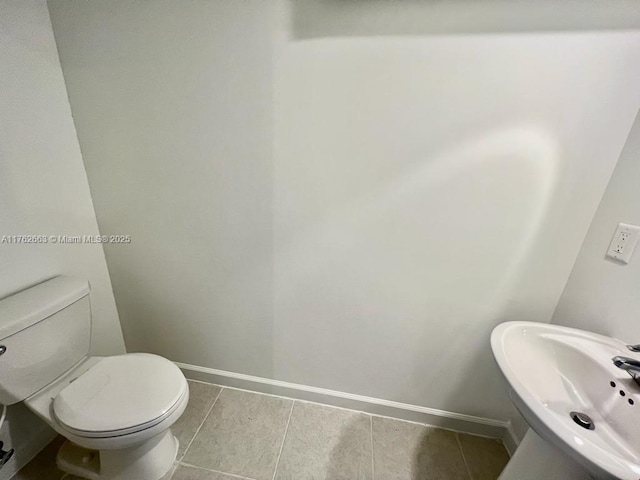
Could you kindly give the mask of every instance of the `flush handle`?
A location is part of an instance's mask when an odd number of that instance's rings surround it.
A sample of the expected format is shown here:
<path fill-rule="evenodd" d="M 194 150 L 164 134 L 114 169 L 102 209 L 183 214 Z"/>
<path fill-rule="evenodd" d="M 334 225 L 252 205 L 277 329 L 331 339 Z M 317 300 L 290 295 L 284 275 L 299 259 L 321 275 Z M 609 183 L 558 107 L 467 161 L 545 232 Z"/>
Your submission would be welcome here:
<path fill-rule="evenodd" d="M 0 441 L 0 468 L 10 460 L 14 453 L 14 449 L 9 449 L 8 451 L 4 451 L 3 448 L 4 445 L 2 441 Z"/>

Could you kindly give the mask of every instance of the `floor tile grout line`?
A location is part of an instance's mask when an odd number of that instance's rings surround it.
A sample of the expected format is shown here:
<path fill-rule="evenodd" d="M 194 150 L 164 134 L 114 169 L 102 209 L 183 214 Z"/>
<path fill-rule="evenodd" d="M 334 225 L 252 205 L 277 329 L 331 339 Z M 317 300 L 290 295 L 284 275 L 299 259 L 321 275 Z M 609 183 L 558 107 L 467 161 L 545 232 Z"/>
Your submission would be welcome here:
<path fill-rule="evenodd" d="M 371 458 L 372 476 L 372 480 L 375 480 L 375 471 L 374 450 L 373 429 L 373 416 L 369 414 L 370 422 L 370 431 L 371 453 Z"/>
<path fill-rule="evenodd" d="M 172 480 L 178 468 L 179 464 L 180 463 L 176 460 L 173 464 L 170 471 L 171 473 L 167 478 L 167 480 Z"/>
<path fill-rule="evenodd" d="M 244 480 L 255 480 L 255 479 L 248 477 L 243 476 L 236 474 L 231 473 L 213 469 L 194 465 L 183 462 L 179 462 L 181 466 L 185 466 L 191 468 L 198 469 L 206 471 L 220 474 Z"/>
<path fill-rule="evenodd" d="M 455 436 L 457 444 L 461 453 L 463 460 L 468 476 L 470 480 L 473 480 L 469 466 L 465 456 L 463 448 L 458 434 L 456 432 Z"/>
<path fill-rule="evenodd" d="M 184 451 L 180 457 L 177 461 L 180 462 L 182 461 L 195 439 L 218 400 L 220 396 L 224 389 L 223 387 L 220 387 L 220 390 L 217 395 L 212 404 L 205 415 L 202 421 L 198 427 L 195 432 Z"/>
<path fill-rule="evenodd" d="M 293 411 L 296 402 L 295 399 L 292 403 L 285 430 L 284 433 L 280 449 L 278 455 L 273 475 L 272 480 L 275 480 L 277 473 L 280 461 L 287 435 L 292 415 Z"/>
<path fill-rule="evenodd" d="M 391 417 L 386 417 L 334 406 L 301 400 L 296 400 L 290 399 L 291 406 L 278 454 L 273 476 L 273 480 L 277 477 L 281 459 L 292 418 L 292 414 L 297 402 L 300 402 L 299 409 L 305 404 L 311 404 L 334 410 L 344 410 L 369 416 L 370 421 L 371 469 L 372 467 L 373 480 L 375 480 L 375 456 L 373 421 L 373 416 L 383 419 L 387 418 L 395 422 L 402 423 L 409 423 L 429 428 L 434 428 L 440 430 L 446 430 L 439 427 L 433 427 L 415 422 L 408 422 L 404 420 Z M 203 427 L 222 394 L 224 389 L 237 390 L 237 389 L 218 386 L 219 390 L 215 397 L 209 397 L 209 401 L 212 401 L 203 418 L 189 442 L 186 442 L 187 446 L 184 453 L 174 462 L 170 471 L 169 479 L 173 478 L 178 468 L 182 465 L 192 468 L 230 476 L 242 480 L 254 480 L 252 478 L 209 468 L 190 464 L 182 461 L 190 448 L 201 431 Z M 473 480 L 475 476 L 470 469 L 473 458 L 467 460 L 462 443 L 462 438 L 466 434 L 454 431 L 456 442 L 462 457 L 469 480 Z M 284 399 L 289 398 L 265 394 L 261 392 L 257 392 L 245 391 L 248 393 L 264 396 L 278 397 Z M 72 478 L 69 473 L 62 472 L 58 480 L 66 480 Z M 504 448 L 503 444 L 499 441 L 496 442 Z M 286 465 L 288 454 L 285 458 L 284 465 Z M 482 438 L 491 438 L 489 437 L 476 436 Z"/>
<path fill-rule="evenodd" d="M 438 425 L 386 415 L 350 408 L 309 400 L 271 393 L 268 393 L 250 389 L 223 385 L 200 380 L 188 379 L 190 381 L 215 386 L 224 389 L 239 391 L 260 395 L 288 400 L 305 404 L 319 405 L 330 408 L 364 414 L 379 418 L 397 421 L 450 432 L 457 434 L 471 435 L 471 436 L 501 441 L 501 437 L 499 437 L 467 431 L 462 431 L 449 427 L 443 427 Z"/>

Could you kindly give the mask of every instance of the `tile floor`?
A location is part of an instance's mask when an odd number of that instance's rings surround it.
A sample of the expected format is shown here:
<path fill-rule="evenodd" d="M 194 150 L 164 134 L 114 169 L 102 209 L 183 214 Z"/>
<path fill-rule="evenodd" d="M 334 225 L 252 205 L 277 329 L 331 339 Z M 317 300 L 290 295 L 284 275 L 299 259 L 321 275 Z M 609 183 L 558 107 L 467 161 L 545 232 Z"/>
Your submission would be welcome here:
<path fill-rule="evenodd" d="M 190 381 L 190 402 L 183 416 L 172 428 L 180 443 L 177 463 L 163 480 L 393 480 L 495 480 L 508 460 L 508 453 L 498 441 L 363 413 Z M 58 438 L 15 476 L 13 480 L 79 480 L 72 476 L 63 474 L 55 468 L 55 454 L 62 441 Z"/>

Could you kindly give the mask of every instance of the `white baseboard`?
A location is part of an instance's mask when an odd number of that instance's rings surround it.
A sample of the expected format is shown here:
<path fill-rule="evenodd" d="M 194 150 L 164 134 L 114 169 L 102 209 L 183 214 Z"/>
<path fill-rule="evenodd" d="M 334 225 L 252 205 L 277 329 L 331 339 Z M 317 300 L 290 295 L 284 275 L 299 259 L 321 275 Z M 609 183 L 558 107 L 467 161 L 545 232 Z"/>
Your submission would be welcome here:
<path fill-rule="evenodd" d="M 521 440 L 516 433 L 511 422 L 509 422 L 505 432 L 502 438 L 503 443 L 510 456 L 513 456 Z"/>
<path fill-rule="evenodd" d="M 305 385 L 264 378 L 176 362 L 187 378 L 220 385 L 286 397 L 294 399 L 330 405 L 429 425 L 460 432 L 501 439 L 510 453 L 516 449 L 517 439 L 512 430 L 509 422 L 505 421 L 474 416 L 382 399 Z"/>

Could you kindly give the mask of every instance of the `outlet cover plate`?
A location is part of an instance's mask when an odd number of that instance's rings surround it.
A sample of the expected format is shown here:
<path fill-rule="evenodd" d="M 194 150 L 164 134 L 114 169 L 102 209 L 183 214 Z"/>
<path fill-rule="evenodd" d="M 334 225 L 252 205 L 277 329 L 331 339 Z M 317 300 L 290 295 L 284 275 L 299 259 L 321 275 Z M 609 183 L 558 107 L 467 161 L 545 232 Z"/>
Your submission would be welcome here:
<path fill-rule="evenodd" d="M 621 223 L 617 227 L 607 252 L 607 256 L 613 258 L 626 264 L 628 264 L 638 241 L 640 234 L 640 227 Z"/>

